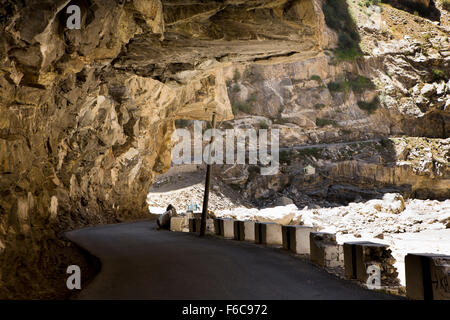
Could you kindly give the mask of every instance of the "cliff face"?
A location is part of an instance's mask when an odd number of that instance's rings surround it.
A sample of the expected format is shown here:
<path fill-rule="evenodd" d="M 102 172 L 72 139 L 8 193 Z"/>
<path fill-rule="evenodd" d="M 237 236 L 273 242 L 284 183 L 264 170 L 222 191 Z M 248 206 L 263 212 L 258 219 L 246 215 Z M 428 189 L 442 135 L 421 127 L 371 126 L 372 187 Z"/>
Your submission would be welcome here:
<path fill-rule="evenodd" d="M 450 58 L 449 25 L 446 21 L 447 13 L 442 11 L 442 22 L 439 26 L 429 20 L 386 5 L 363 7 L 356 1 L 349 1 L 349 10 L 356 21 L 355 30 L 359 36 L 361 51 L 357 57 L 340 58 L 331 50 L 337 46 L 333 42 L 322 51 L 275 58 L 271 62 L 259 61 L 231 66 L 225 71 L 230 99 L 239 124 L 246 119 L 249 124 L 263 123 L 281 130 L 281 143 L 285 145 L 307 143 L 314 143 L 364 139 L 393 135 L 424 136 L 431 138 L 447 138 L 450 134 L 450 115 L 449 111 L 450 91 Z M 340 50 L 343 55 L 352 53 Z"/>
<path fill-rule="evenodd" d="M 145 199 L 154 177 L 170 166 L 171 136 L 176 118 L 210 120 L 212 110 L 216 111 L 220 120 L 233 118 L 222 68 L 232 63 L 282 56 L 320 49 L 328 40 L 319 1 L 306 0 L 288 1 L 279 0 L 225 1 L 96 0 L 20 1 L 3 0 L 0 7 L 0 165 L 0 296 L 9 298 L 64 296 L 65 267 L 78 262 L 59 233 L 76 227 L 148 216 Z M 73 3 L 81 8 L 81 30 L 68 30 L 66 9 Z"/>
<path fill-rule="evenodd" d="M 336 1 L 341 5 L 348 5 L 348 11 L 356 22 L 353 30 L 340 30 L 339 40 L 318 53 L 279 57 L 269 64 L 263 61 L 231 66 L 225 71 L 230 99 L 236 117 L 228 127 L 276 128 L 280 130 L 280 144 L 286 148 L 281 157 L 283 168 L 277 176 L 262 177 L 251 173 L 259 170 L 248 166 L 235 167 L 225 166 L 221 173 L 225 180 L 239 187 L 248 198 L 260 205 L 283 195 L 289 196 L 301 207 L 311 204 L 311 199 L 303 199 L 303 195 L 339 203 L 346 203 L 362 197 L 379 197 L 387 190 L 396 190 L 412 197 L 444 199 L 449 198 L 450 156 L 448 152 L 448 139 L 450 131 L 450 51 L 448 13 L 437 3 L 440 18 L 439 22 L 385 4 L 367 6 L 356 0 Z M 361 51 L 355 53 L 340 45 L 342 35 L 355 31 Z M 385 139 L 368 149 L 364 144 L 354 146 L 332 144 L 353 141 L 363 142 L 369 139 Z M 321 147 L 295 151 L 288 148 L 305 144 L 321 144 Z M 317 174 L 309 177 L 301 170 L 309 164 L 317 169 Z M 335 7 L 324 11 L 330 24 L 336 18 Z M 416 8 L 416 2 L 404 1 L 402 8 Z M 395 151 L 402 145 L 403 152 Z M 428 1 L 424 5 L 435 5 Z M 387 140 L 397 136 L 397 140 Z"/>

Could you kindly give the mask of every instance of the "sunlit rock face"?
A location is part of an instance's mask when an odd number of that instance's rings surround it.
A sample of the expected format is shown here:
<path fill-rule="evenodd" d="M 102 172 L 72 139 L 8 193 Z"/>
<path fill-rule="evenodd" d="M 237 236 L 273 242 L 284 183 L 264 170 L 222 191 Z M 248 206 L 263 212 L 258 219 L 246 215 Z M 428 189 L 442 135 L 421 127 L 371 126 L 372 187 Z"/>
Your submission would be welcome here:
<path fill-rule="evenodd" d="M 231 63 L 258 60 L 316 50 L 331 41 L 323 20 L 320 1 L 304 0 L 291 1 L 275 0 L 237 1 L 82 0 L 11 1 L 2 1 L 0 12 L 0 194 L 0 297 L 42 297 L 65 296 L 65 268 L 74 262 L 67 258 L 66 242 L 61 238 L 61 232 L 76 227 L 148 216 L 145 199 L 153 178 L 171 165 L 171 138 L 176 118 L 209 120 L 214 110 L 221 120 L 233 118 L 222 68 Z M 66 24 L 69 15 L 65 9 L 74 4 L 81 8 L 81 29 L 68 30 Z"/>
<path fill-rule="evenodd" d="M 449 26 L 445 19 L 447 11 L 440 11 L 443 18 L 439 24 L 429 19 L 384 4 L 364 8 L 359 1 L 348 0 L 349 10 L 355 18 L 356 28 L 361 38 L 359 44 L 364 56 L 343 61 L 336 61 L 337 56 L 325 49 L 317 54 L 305 53 L 289 57 L 279 57 L 277 62 L 255 61 L 241 65 L 231 65 L 225 72 L 230 100 L 236 113 L 231 127 L 276 128 L 280 130 L 280 145 L 286 148 L 280 157 L 283 167 L 277 176 L 260 176 L 252 166 L 231 167 L 226 165 L 220 173 L 226 181 L 242 189 L 242 194 L 261 207 L 281 196 L 290 196 L 300 208 L 324 199 L 331 202 L 345 203 L 363 198 L 381 197 L 389 189 L 404 193 L 405 197 L 446 200 L 449 196 L 450 160 L 448 149 L 448 138 L 450 134 L 450 43 L 448 37 Z M 374 145 L 367 150 L 364 144 L 353 146 L 331 145 L 335 143 L 375 140 L 389 137 L 403 137 Z M 316 167 L 320 172 L 314 176 L 304 177 L 303 168 L 309 165 Z M 294 152 L 288 148 L 306 144 L 323 144 L 320 146 Z M 371 112 L 365 107 L 373 101 L 377 102 Z M 321 205 L 331 205 L 323 201 Z"/>
<path fill-rule="evenodd" d="M 321 14 L 320 1 L 303 0 L 299 1 L 272 1 L 257 0 L 247 1 L 163 1 L 165 28 L 163 39 L 157 33 L 152 36 L 142 34 L 132 39 L 123 53 L 114 61 L 116 68 L 133 70 L 138 74 L 150 76 L 164 80 L 182 81 L 186 76 L 215 64 L 226 62 L 263 60 L 278 56 L 286 56 L 318 48 L 324 40 Z"/>

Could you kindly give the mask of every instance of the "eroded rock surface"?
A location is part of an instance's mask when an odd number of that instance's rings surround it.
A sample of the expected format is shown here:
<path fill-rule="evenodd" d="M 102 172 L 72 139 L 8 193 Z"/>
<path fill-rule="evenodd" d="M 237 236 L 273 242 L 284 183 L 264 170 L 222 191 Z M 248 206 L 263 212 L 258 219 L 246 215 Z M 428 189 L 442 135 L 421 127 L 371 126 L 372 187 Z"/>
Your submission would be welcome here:
<path fill-rule="evenodd" d="M 14 1 L 4 0 L 0 10 L 0 169 L 0 296 L 10 298 L 64 297 L 65 268 L 74 262 L 59 253 L 67 248 L 60 232 L 80 226 L 148 217 L 146 196 L 154 177 L 170 167 L 171 137 L 174 127 L 174 120 L 178 118 L 208 120 L 214 110 L 221 121 L 233 118 L 223 68 L 234 62 L 250 61 L 319 50 L 328 40 L 319 2 L 310 0 L 284 1 L 263 0 L 247 1 L 125 1 L 103 0 L 71 1 Z M 66 28 L 67 8 L 70 4 L 80 5 L 81 15 L 81 30 Z M 29 288 L 34 282 L 37 288 Z"/>

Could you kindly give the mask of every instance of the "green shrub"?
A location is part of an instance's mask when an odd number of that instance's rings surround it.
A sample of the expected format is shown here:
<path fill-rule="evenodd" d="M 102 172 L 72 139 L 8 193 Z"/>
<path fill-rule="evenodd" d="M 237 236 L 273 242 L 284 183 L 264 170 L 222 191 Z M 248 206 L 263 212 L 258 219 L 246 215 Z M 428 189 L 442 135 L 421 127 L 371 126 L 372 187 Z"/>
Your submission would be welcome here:
<path fill-rule="evenodd" d="M 322 118 L 317 118 L 316 121 L 316 125 L 320 127 L 323 127 L 328 125 L 337 126 L 337 125 L 336 121 L 328 119 Z"/>
<path fill-rule="evenodd" d="M 325 104 L 321 103 L 318 103 L 314 105 L 314 108 L 318 110 L 319 109 L 323 109 L 321 108 L 325 107 Z"/>
<path fill-rule="evenodd" d="M 298 155 L 303 156 L 312 156 L 316 158 L 320 157 L 321 153 L 321 149 L 317 148 L 305 148 L 307 149 L 303 149 L 297 150 Z"/>
<path fill-rule="evenodd" d="M 292 156 L 291 151 L 282 150 L 279 154 L 279 160 L 280 162 L 284 162 L 290 164 Z"/>
<path fill-rule="evenodd" d="M 326 0 L 323 4 L 323 10 L 325 17 L 326 24 L 332 29 L 333 29 L 339 34 L 338 43 L 338 47 L 335 51 L 335 56 L 338 61 L 353 60 L 362 55 L 359 45 L 360 37 L 357 31 L 357 27 L 355 22 L 349 13 L 349 9 L 346 0 Z"/>
<path fill-rule="evenodd" d="M 335 56 L 338 61 L 338 62 L 343 61 L 352 61 L 359 57 L 360 57 L 364 56 L 359 47 L 351 47 L 347 48 L 339 47 L 339 48 L 335 50 Z"/>
<path fill-rule="evenodd" d="M 433 80 L 436 81 L 445 80 L 443 81 L 448 81 L 449 78 L 442 70 L 438 69 L 433 69 L 432 72 Z"/>
<path fill-rule="evenodd" d="M 360 109 L 364 110 L 365 111 L 370 114 L 372 114 L 378 109 L 379 103 L 379 99 L 380 98 L 376 97 L 371 101 L 369 102 L 362 101 L 358 101 L 357 103 Z"/>
<path fill-rule="evenodd" d="M 343 33 L 339 35 L 338 39 L 339 47 L 344 48 L 350 48 L 354 47 L 354 43 L 355 41 L 351 36 L 349 33 Z"/>
<path fill-rule="evenodd" d="M 238 102 L 232 105 L 232 107 L 233 113 L 237 113 L 239 111 L 246 113 L 250 113 L 251 109 L 252 109 L 250 104 L 246 102 Z"/>
<path fill-rule="evenodd" d="M 310 77 L 310 80 L 314 80 L 318 82 L 321 82 L 322 81 L 321 77 L 317 75 L 314 75 Z"/>
<path fill-rule="evenodd" d="M 350 85 L 353 91 L 357 93 L 361 93 L 365 91 L 366 90 L 372 90 L 376 88 L 375 84 L 369 78 L 362 76 L 357 76 L 359 77 L 354 80 L 350 81 Z"/>
<path fill-rule="evenodd" d="M 238 85 L 237 83 L 233 85 L 232 90 L 234 92 L 240 92 L 241 89 L 240 88 L 239 83 Z"/>
<path fill-rule="evenodd" d="M 328 84 L 328 89 L 332 92 L 347 92 L 350 88 L 356 93 L 362 93 L 366 90 L 372 90 L 376 88 L 375 84 L 368 78 L 367 78 L 363 76 L 358 76 L 356 79 L 352 80 L 345 81 L 331 82 Z"/>
<path fill-rule="evenodd" d="M 341 132 L 342 134 L 347 135 L 352 133 L 352 131 L 348 129 L 342 129 Z"/>
<path fill-rule="evenodd" d="M 345 90 L 343 82 L 329 82 L 327 86 L 329 90 L 329 91 L 334 92 L 344 91 Z"/>

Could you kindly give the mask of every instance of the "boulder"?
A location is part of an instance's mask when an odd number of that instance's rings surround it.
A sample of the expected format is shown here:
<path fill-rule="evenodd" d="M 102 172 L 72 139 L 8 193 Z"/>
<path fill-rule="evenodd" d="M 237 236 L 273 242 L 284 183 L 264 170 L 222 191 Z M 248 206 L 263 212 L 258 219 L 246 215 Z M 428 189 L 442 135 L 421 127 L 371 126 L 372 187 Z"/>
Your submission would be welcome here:
<path fill-rule="evenodd" d="M 170 229 L 170 226 L 171 218 L 177 215 L 176 209 L 171 205 L 170 205 L 166 208 L 166 212 L 160 215 L 157 220 L 157 224 L 159 229 Z"/>
<path fill-rule="evenodd" d="M 297 225 L 283 225 L 282 228 L 282 232 L 283 248 L 291 251 L 298 254 L 310 254 L 310 233 L 316 231 L 314 227 L 309 226 Z"/>
<path fill-rule="evenodd" d="M 259 221 L 264 222 L 274 222 L 282 225 L 286 225 L 290 223 L 294 217 L 298 209 L 294 204 L 290 204 L 285 206 L 279 206 L 272 208 L 267 208 L 259 210 L 256 214 L 254 218 Z"/>

